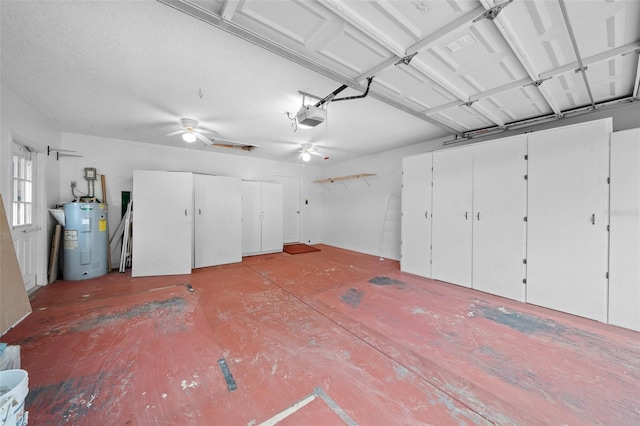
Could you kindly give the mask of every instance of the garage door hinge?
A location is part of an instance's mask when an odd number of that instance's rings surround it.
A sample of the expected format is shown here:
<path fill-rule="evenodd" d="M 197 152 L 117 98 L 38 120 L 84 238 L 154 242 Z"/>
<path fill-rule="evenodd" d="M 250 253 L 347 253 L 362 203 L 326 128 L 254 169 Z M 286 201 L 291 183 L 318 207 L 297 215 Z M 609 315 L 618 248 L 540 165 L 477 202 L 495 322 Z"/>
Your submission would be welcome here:
<path fill-rule="evenodd" d="M 607 230 L 609 233 L 610 229 L 610 225 L 607 225 Z"/>
<path fill-rule="evenodd" d="M 610 177 L 607 178 L 607 183 L 610 184 Z"/>
<path fill-rule="evenodd" d="M 609 272 L 606 273 L 606 278 L 609 279 Z"/>
<path fill-rule="evenodd" d="M 525 223 L 526 222 L 527 222 L 528 219 L 526 215 L 524 218 Z"/>
<path fill-rule="evenodd" d="M 528 160 L 528 155 L 525 155 L 524 158 L 526 160 Z"/>
<path fill-rule="evenodd" d="M 523 284 L 526 284 L 527 282 L 526 278 L 525 278 L 522 280 Z"/>
<path fill-rule="evenodd" d="M 527 264 L 527 259 L 525 259 L 527 258 L 523 259 L 523 264 Z"/>
<path fill-rule="evenodd" d="M 528 175 L 524 175 L 524 179 L 527 180 L 528 180 Z"/>

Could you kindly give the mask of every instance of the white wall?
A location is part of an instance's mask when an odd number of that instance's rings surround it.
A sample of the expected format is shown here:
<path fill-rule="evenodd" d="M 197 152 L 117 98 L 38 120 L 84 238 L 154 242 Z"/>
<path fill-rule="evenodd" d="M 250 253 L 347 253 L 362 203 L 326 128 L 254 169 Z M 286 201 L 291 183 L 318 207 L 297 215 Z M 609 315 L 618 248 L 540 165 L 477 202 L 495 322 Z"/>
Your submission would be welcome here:
<path fill-rule="evenodd" d="M 64 157 L 60 175 L 60 184 L 59 189 L 62 196 L 59 202 L 72 202 L 70 183 L 74 179 L 78 184 L 78 191 L 86 194 L 87 188 L 84 177 L 84 167 L 96 167 L 98 174 L 106 175 L 107 199 L 110 205 L 109 214 L 109 230 L 114 231 L 120 222 L 121 191 L 133 191 L 133 169 L 187 171 L 237 177 L 246 180 L 271 181 L 274 174 L 300 177 L 302 200 L 308 199 L 310 204 L 301 206 L 301 240 L 313 244 L 321 242 L 321 227 L 320 188 L 310 182 L 318 178 L 320 171 L 319 167 L 253 158 L 248 155 L 238 155 L 155 145 L 138 142 L 68 133 L 62 133 L 62 148 L 74 151 L 83 157 Z M 99 195 L 99 180 L 96 185 L 96 194 Z M 158 200 L 158 206 L 162 206 L 162 200 Z"/>
<path fill-rule="evenodd" d="M 39 193 L 36 200 L 42 208 L 37 224 L 44 229 L 38 238 L 38 249 L 36 257 L 38 284 L 45 284 L 47 275 L 49 245 L 53 231 L 55 221 L 49 214 L 47 208 L 53 206 L 59 197 L 59 176 L 60 164 L 56 161 L 55 156 L 47 156 L 47 147 L 60 148 L 60 133 L 56 130 L 33 108 L 21 99 L 11 90 L 1 84 L 0 95 L 0 189 L 8 215 L 10 215 L 11 179 L 12 170 L 11 165 L 12 140 L 16 140 L 38 151 L 37 157 L 38 165 L 38 185 Z"/>
<path fill-rule="evenodd" d="M 322 192 L 322 241 L 327 244 L 387 258 L 400 260 L 400 237 L 399 218 L 389 218 L 387 214 L 389 198 L 394 195 L 399 202 L 401 193 L 402 157 L 465 144 L 443 146 L 443 142 L 452 140 L 447 138 L 422 143 L 408 147 L 376 154 L 349 161 L 323 166 L 321 178 L 345 176 L 361 173 L 373 173 L 377 175 L 368 179 L 370 186 L 360 180 L 344 181 L 347 188 L 338 182 L 326 185 Z M 480 139 L 473 139 L 474 143 L 523 133 L 609 117 L 613 117 L 613 131 L 640 127 L 640 101 L 579 116 L 556 121 Z"/>
<path fill-rule="evenodd" d="M 322 240 L 326 244 L 396 260 L 400 259 L 400 211 L 402 170 L 401 163 L 403 157 L 432 150 L 441 145 L 442 140 L 436 140 L 348 161 L 325 166 L 322 170 L 322 178 L 346 176 L 363 173 L 374 173 L 372 177 L 332 182 L 322 185 Z"/>

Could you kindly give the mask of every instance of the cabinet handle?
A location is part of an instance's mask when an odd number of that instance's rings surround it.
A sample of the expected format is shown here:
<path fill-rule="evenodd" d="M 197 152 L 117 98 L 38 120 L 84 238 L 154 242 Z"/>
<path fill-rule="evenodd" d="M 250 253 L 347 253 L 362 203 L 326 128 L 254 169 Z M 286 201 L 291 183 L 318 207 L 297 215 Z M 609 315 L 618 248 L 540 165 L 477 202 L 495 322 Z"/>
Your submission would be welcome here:
<path fill-rule="evenodd" d="M 468 220 L 468 212 L 465 212 L 465 220 Z"/>
<path fill-rule="evenodd" d="M 185 212 L 185 216 L 187 216 L 187 209 L 185 209 L 184 214 Z"/>
<path fill-rule="evenodd" d="M 426 219 L 428 219 L 428 211 L 425 211 L 425 215 L 424 213 Z"/>
<path fill-rule="evenodd" d="M 480 214 L 478 211 L 477 215 L 477 219 L 479 222 L 480 218 Z"/>
<path fill-rule="evenodd" d="M 592 214 L 591 219 L 592 225 L 595 225 L 595 214 Z"/>
<path fill-rule="evenodd" d="M 199 215 L 201 215 L 201 209 L 198 209 Z"/>

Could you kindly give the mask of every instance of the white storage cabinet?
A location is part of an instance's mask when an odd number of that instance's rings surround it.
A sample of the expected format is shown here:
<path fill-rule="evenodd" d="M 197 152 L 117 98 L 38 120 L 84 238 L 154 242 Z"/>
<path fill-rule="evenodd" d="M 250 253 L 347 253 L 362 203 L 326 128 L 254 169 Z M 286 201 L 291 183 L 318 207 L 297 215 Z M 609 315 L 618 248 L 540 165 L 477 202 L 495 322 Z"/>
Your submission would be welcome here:
<path fill-rule="evenodd" d="M 283 248 L 283 190 L 281 184 L 264 182 L 242 181 L 242 252 L 243 256 L 268 253 L 281 252 Z"/>

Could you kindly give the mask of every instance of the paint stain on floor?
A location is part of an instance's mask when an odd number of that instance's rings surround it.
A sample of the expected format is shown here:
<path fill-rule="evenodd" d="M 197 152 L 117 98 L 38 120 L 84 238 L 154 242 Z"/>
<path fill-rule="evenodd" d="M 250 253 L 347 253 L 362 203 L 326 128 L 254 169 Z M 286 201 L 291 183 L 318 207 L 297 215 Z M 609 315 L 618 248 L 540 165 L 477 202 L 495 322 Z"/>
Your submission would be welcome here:
<path fill-rule="evenodd" d="M 467 289 L 401 273 L 396 262 L 322 245 L 322 250 L 301 257 L 275 254 L 245 258 L 243 263 L 195 270 L 191 276 L 135 278 L 115 273 L 83 282 L 56 282 L 33 295 L 34 312 L 2 339 L 11 343 L 21 342 L 23 368 L 29 372 L 30 391 L 26 403 L 32 424 L 105 424 L 180 424 L 255 424 L 280 416 L 274 424 L 617 424 L 640 424 L 640 347 L 638 335 L 586 322 Z M 303 401 L 307 402 L 297 410 L 285 411 Z M 227 374 L 219 361 L 225 360 Z M 193 291 L 184 288 L 188 281 Z"/>

